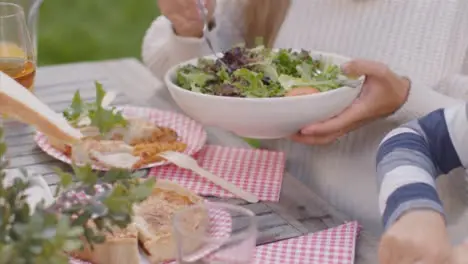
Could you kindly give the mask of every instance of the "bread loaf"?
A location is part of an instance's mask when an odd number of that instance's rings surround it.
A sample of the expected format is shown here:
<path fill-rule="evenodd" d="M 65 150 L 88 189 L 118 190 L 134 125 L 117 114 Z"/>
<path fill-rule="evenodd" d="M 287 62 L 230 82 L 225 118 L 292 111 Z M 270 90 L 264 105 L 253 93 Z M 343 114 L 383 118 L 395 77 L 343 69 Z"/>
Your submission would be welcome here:
<path fill-rule="evenodd" d="M 134 263 L 138 264 L 140 260 L 138 241 L 138 233 L 135 224 L 131 223 L 126 229 L 114 229 L 113 234 L 107 233 L 105 243 L 93 245 L 93 249 L 86 243 L 82 250 L 80 250 L 70 253 L 71 256 L 81 260 L 90 262 L 93 264 L 127 264 Z"/>
<path fill-rule="evenodd" d="M 190 191 L 172 182 L 164 180 L 158 180 L 151 196 L 145 201 L 135 207 L 135 223 L 138 230 L 140 243 L 149 256 L 150 263 L 155 264 L 175 259 L 176 255 L 176 247 L 173 232 L 173 217 L 176 212 L 192 205 L 202 203 L 203 199 Z M 201 212 L 198 214 L 194 215 L 190 224 L 190 228 L 197 229 L 203 229 L 207 228 L 207 217 Z M 195 247 L 198 245 L 192 245 Z"/>

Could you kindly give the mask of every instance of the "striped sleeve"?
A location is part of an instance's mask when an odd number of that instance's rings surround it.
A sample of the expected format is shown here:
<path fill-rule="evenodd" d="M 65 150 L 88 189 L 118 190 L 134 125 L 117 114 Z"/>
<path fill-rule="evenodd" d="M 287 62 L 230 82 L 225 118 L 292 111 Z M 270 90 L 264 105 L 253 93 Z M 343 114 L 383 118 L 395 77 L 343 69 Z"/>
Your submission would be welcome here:
<path fill-rule="evenodd" d="M 408 123 L 392 131 L 385 137 L 380 145 L 377 155 L 377 172 L 379 188 L 379 205 L 385 228 L 389 227 L 403 214 L 411 210 L 420 209 L 434 210 L 443 214 L 443 208 L 435 187 L 435 180 L 440 174 L 445 174 L 458 167 L 468 167 L 468 148 L 463 143 L 468 144 L 468 121 L 467 104 L 449 108 L 437 110 L 420 119 Z"/>

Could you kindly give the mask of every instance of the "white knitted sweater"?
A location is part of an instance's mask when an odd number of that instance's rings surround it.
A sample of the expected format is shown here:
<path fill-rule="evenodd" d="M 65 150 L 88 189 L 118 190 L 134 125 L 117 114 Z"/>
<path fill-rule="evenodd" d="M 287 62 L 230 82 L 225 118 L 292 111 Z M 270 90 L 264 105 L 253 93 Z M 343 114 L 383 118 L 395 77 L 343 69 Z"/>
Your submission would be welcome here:
<path fill-rule="evenodd" d="M 294 175 L 352 219 L 358 219 L 364 227 L 376 234 L 380 234 L 382 227 L 378 208 L 377 187 L 375 177 L 375 154 L 379 142 L 389 130 L 404 122 L 423 115 L 438 108 L 455 104 L 461 99 L 468 99 L 468 77 L 458 75 L 462 70 L 468 43 L 468 1 L 464 0 L 294 0 L 277 38 L 275 47 L 315 49 L 355 57 L 368 58 L 386 63 L 399 73 L 409 76 L 413 79 L 413 87 L 408 101 L 402 109 L 390 118 L 376 122 L 349 134 L 330 146 L 320 147 L 305 146 L 285 140 L 264 142 L 265 146 L 285 151 L 288 156 L 288 168 Z M 204 41 L 200 39 L 182 38 L 174 35 L 169 21 L 163 17 L 158 17 L 148 30 L 143 43 L 143 60 L 156 76 L 161 77 L 169 67 L 182 61 L 209 53 Z M 242 42 L 243 19 L 241 7 L 243 0 L 219 0 L 215 15 L 217 26 L 210 35 L 219 49 L 225 49 Z M 468 234 L 468 225 L 456 225 L 466 218 L 459 215 L 464 212 L 465 186 L 463 174 L 442 177 L 440 192 L 449 217 L 449 225 L 452 229 L 456 241 Z"/>

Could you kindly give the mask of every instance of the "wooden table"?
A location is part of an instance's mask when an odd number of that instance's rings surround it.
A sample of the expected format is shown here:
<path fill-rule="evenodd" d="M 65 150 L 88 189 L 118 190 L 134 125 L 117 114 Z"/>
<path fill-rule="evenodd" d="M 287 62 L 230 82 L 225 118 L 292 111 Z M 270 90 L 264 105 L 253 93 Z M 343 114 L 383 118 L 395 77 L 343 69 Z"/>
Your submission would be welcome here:
<path fill-rule="evenodd" d="M 165 110 L 180 111 L 175 105 L 163 84 L 158 80 L 138 61 L 134 59 L 121 59 L 108 61 L 79 63 L 63 65 L 42 67 L 38 69 L 36 87 L 36 95 L 57 111 L 61 111 L 69 105 L 74 92 L 79 89 L 84 100 L 93 100 L 95 92 L 94 81 L 98 81 L 102 83 L 105 89 L 121 91 L 116 100 L 115 104 L 129 104 L 141 106 L 149 106 Z M 279 203 L 269 203 L 247 204 L 235 199 L 229 200 L 230 203 L 241 204 L 255 212 L 259 219 L 260 236 L 258 240 L 258 245 L 322 230 L 339 225 L 350 219 L 333 208 L 292 176 L 286 171 Z M 55 160 L 40 150 L 33 141 L 34 131 L 31 127 L 16 122 L 6 121 L 4 125 L 6 132 L 6 139 L 11 168 L 25 167 L 43 175 L 53 190 L 59 178 L 53 172 L 54 166 L 69 170 L 69 166 Z M 376 251 L 377 240 L 369 235 L 366 230 L 362 230 L 359 237 L 356 260 L 356 264 L 377 264 Z M 207 128 L 209 143 L 229 146 L 244 147 L 250 147 L 243 140 L 229 133 L 213 128 Z"/>

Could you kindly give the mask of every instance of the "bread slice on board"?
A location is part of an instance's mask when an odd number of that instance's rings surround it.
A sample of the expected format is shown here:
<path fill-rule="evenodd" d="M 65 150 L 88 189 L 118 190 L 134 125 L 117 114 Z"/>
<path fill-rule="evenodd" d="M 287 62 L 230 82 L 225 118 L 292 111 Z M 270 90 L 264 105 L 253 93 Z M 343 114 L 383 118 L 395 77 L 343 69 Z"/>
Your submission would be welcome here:
<path fill-rule="evenodd" d="M 139 205 L 135 206 L 135 216 L 134 221 L 139 232 L 139 239 L 143 249 L 147 252 L 150 263 L 154 264 L 175 259 L 176 255 L 176 247 L 173 232 L 173 217 L 176 212 L 189 206 L 196 204 L 203 203 L 203 199 L 199 196 L 175 183 L 165 180 L 157 180 L 156 184 L 150 197 Z M 197 229 L 203 229 L 207 227 L 207 218 L 201 211 L 200 214 L 194 215 L 190 224 L 190 228 Z"/>
<path fill-rule="evenodd" d="M 106 241 L 102 244 L 95 245 L 93 251 L 89 246 L 85 246 L 83 250 L 72 252 L 70 255 L 78 259 L 96 264 L 121 264 L 140 263 L 138 248 L 139 244 L 147 254 L 149 262 L 153 264 L 158 264 L 176 259 L 176 246 L 173 231 L 173 217 L 176 212 L 189 206 L 205 202 L 203 198 L 173 182 L 165 180 L 157 180 L 156 184 L 150 196 L 143 202 L 134 207 L 134 216 L 133 223 L 128 226 L 125 230 L 116 231 L 113 235 L 109 234 L 106 237 Z M 203 231 L 208 227 L 208 220 L 205 210 L 195 213 L 188 224 L 188 228 L 192 230 Z M 194 241 L 193 248 L 197 248 L 200 245 Z"/>
<path fill-rule="evenodd" d="M 108 233 L 106 236 L 106 241 L 101 244 L 94 245 L 94 249 L 92 249 L 85 243 L 84 249 L 70 253 L 70 255 L 78 259 L 96 264 L 128 264 L 133 263 L 137 264 L 140 263 L 140 259 L 138 241 L 138 232 L 134 223 L 132 223 L 125 229 L 114 230 L 113 234 Z"/>
<path fill-rule="evenodd" d="M 47 135 L 53 138 L 57 141 L 62 141 L 71 144 L 82 138 L 82 133 L 78 130 L 72 127 L 62 115 L 54 111 L 48 106 L 38 99 L 34 94 L 10 77 L 2 72 L 0 72 L 0 114 L 8 116 L 33 126 L 38 130 Z"/>

